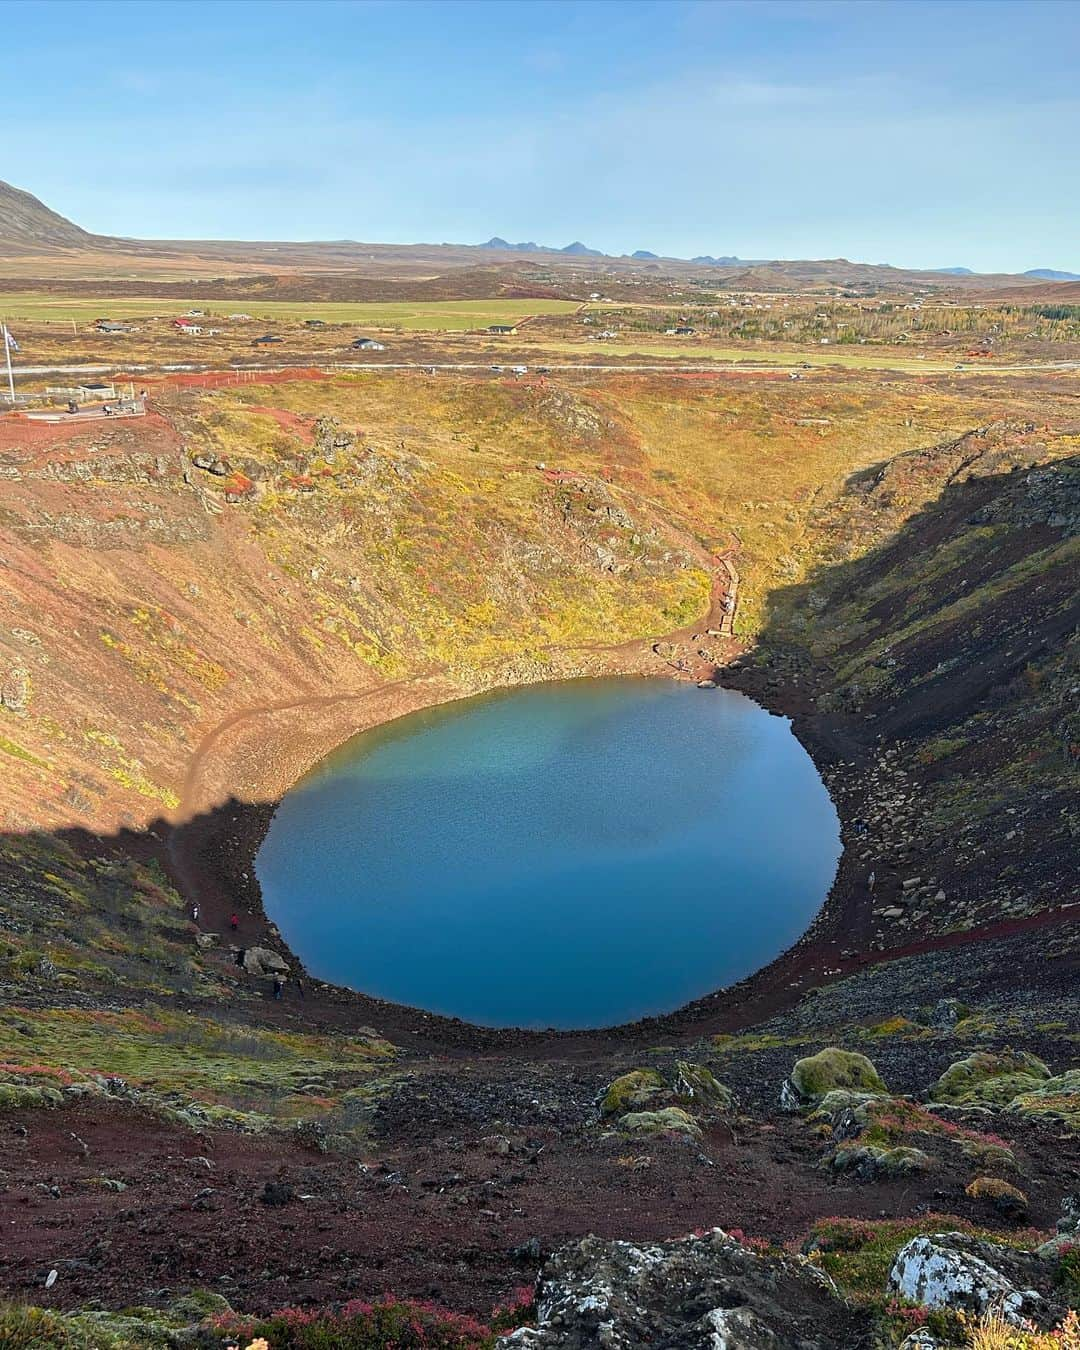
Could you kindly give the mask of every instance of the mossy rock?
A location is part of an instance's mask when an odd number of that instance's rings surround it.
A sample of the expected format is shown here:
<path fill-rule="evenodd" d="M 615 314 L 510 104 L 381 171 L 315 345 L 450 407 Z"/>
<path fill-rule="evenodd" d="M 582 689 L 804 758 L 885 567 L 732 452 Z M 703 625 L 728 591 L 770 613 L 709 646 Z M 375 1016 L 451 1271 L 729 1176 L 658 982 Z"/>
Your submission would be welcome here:
<path fill-rule="evenodd" d="M 884 1096 L 889 1091 L 872 1062 L 863 1054 L 834 1047 L 829 1047 L 812 1056 L 798 1060 L 792 1069 L 790 1081 L 801 1102 L 818 1104 L 828 1093 L 839 1090 Z"/>
<path fill-rule="evenodd" d="M 968 1197 L 985 1203 L 1009 1222 L 1018 1223 L 1026 1222 L 1029 1212 L 1028 1198 L 1016 1187 L 998 1178 L 982 1176 L 972 1181 L 965 1189 L 965 1193 Z"/>
<path fill-rule="evenodd" d="M 990 1143 L 979 1140 L 964 1140 L 961 1145 L 961 1151 L 965 1160 L 983 1171 L 996 1171 L 1015 1170 L 1017 1166 L 1015 1155 L 1011 1149 L 1003 1145 Z"/>
<path fill-rule="evenodd" d="M 63 1097 L 59 1089 L 12 1083 L 0 1083 L 0 1112 L 59 1106 L 63 1104 Z"/>
<path fill-rule="evenodd" d="M 838 1088 L 827 1092 L 817 1104 L 811 1120 L 832 1116 L 844 1110 L 860 1111 L 870 1104 L 889 1099 L 877 1093 Z"/>
<path fill-rule="evenodd" d="M 1007 1110 L 1028 1119 L 1041 1119 L 1057 1123 L 1074 1133 L 1080 1133 L 1080 1069 L 1072 1069 L 1061 1075 L 1049 1078 L 1015 1098 L 1009 1103 Z"/>
<path fill-rule="evenodd" d="M 1051 1070 L 1040 1060 L 1029 1052 L 1006 1050 L 1000 1051 L 978 1051 L 951 1065 L 941 1076 L 932 1090 L 933 1101 L 959 1105 L 974 1104 L 993 1106 L 1005 1106 L 1020 1094 L 1036 1089 L 1051 1076 Z"/>
<path fill-rule="evenodd" d="M 668 1107 L 655 1111 L 645 1111 L 626 1114 L 618 1122 L 619 1130 L 633 1136 L 646 1138 L 667 1135 L 674 1135 L 693 1140 L 699 1140 L 703 1137 L 701 1127 L 691 1115 L 679 1107 Z"/>
<path fill-rule="evenodd" d="M 735 1106 L 734 1094 L 704 1066 L 685 1061 L 676 1061 L 676 1094 L 682 1100 L 690 1102 L 699 1107 L 722 1111 L 730 1110 Z"/>
<path fill-rule="evenodd" d="M 926 1172 L 932 1167 L 932 1159 L 922 1150 L 914 1147 L 900 1146 L 891 1148 L 853 1143 L 838 1148 L 830 1160 L 833 1169 L 862 1181 L 892 1180 Z"/>
<path fill-rule="evenodd" d="M 645 1109 L 664 1093 L 664 1083 L 660 1073 L 650 1069 L 641 1069 L 629 1072 L 617 1078 L 606 1088 L 601 1103 L 601 1113 L 606 1116 L 622 1115 L 629 1111 Z"/>
<path fill-rule="evenodd" d="M 207 1289 L 201 1288 L 192 1290 L 175 1300 L 169 1305 L 169 1311 L 185 1323 L 202 1321 L 210 1316 L 233 1312 L 230 1302 L 222 1295 Z"/>

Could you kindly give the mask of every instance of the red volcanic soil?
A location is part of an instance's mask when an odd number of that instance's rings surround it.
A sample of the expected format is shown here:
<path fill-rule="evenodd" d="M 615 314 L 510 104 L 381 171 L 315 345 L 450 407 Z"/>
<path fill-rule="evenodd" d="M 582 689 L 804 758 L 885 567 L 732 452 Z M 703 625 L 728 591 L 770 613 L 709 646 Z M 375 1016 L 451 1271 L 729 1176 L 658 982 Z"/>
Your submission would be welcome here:
<path fill-rule="evenodd" d="M 585 1232 L 634 1240 L 672 1237 L 716 1225 L 786 1241 L 800 1238 L 814 1220 L 835 1213 L 867 1218 L 941 1210 L 987 1223 L 987 1214 L 962 1193 L 969 1169 L 950 1141 L 930 1141 L 936 1165 L 929 1175 L 868 1186 L 841 1180 L 823 1185 L 822 1146 L 800 1118 L 714 1122 L 699 1143 L 609 1137 L 591 1101 L 604 1079 L 594 1071 L 560 1065 L 557 1083 L 549 1072 L 482 1064 L 431 1066 L 370 1122 L 378 1159 L 311 1152 L 288 1141 L 224 1133 L 194 1134 L 120 1101 L 7 1115 L 4 1124 L 4 1163 L 10 1179 L 0 1197 L 4 1242 L 0 1263 L 0 1287 L 59 1307 L 96 1297 L 114 1303 L 151 1301 L 162 1289 L 206 1285 L 234 1297 L 249 1312 L 391 1292 L 433 1298 L 460 1309 L 483 1313 L 536 1273 L 537 1252 L 513 1254 L 535 1238 L 542 1252 Z M 1055 1170 L 1080 1160 L 1080 1140 L 1061 1141 L 1028 1128 L 1019 1141 L 1034 1225 L 1052 1229 L 1059 1194 L 1040 1159 L 1052 1158 Z M 267 1182 L 287 1184 L 292 1197 L 274 1206 L 260 1199 Z M 47 1294 L 43 1278 L 54 1267 L 60 1278 Z M 508 1118 L 524 1108 L 527 1124 Z"/>
<path fill-rule="evenodd" d="M 172 449 L 178 444 L 173 425 L 156 412 L 148 411 L 145 415 L 135 418 L 108 418 L 51 422 L 31 420 L 17 414 L 0 416 L 0 452 L 43 451 L 42 460 L 60 460 L 64 458 L 63 449 L 101 448 L 103 440 L 114 440 L 132 429 L 137 429 L 140 450 L 155 451 L 165 442 Z"/>
<path fill-rule="evenodd" d="M 308 444 L 314 444 L 313 417 L 297 414 L 293 412 L 264 405 L 245 404 L 246 411 L 271 417 L 283 430 L 293 433 Z"/>

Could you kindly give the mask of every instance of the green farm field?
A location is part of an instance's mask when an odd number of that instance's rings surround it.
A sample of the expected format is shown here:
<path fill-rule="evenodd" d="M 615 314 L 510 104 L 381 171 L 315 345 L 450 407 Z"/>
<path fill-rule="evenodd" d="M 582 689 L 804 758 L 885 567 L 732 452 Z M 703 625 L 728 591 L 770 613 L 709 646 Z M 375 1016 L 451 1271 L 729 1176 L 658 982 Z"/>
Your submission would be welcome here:
<path fill-rule="evenodd" d="M 518 323 L 533 315 L 571 313 L 579 308 L 578 302 L 554 299 L 519 300 L 515 299 L 459 300 L 419 302 L 332 302 L 229 300 L 202 301 L 197 296 L 179 300 L 163 300 L 150 297 L 114 298 L 70 297 L 30 292 L 0 294 L 0 315 L 11 321 L 88 323 L 104 316 L 118 321 L 177 317 L 196 307 L 222 319 L 230 313 L 242 312 L 256 319 L 277 320 L 321 319 L 328 324 L 358 324 L 373 328 L 421 331 L 465 331 L 498 323 Z"/>

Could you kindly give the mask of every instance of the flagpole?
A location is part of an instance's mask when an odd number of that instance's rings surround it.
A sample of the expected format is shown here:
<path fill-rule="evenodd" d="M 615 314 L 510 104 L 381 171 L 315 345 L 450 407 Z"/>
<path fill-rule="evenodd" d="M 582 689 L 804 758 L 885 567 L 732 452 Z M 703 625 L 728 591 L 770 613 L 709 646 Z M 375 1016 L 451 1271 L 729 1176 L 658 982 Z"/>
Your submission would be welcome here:
<path fill-rule="evenodd" d="M 0 328 L 2 332 L 6 358 L 10 398 L 10 402 L 14 406 L 16 400 L 11 359 L 10 336 L 5 320 L 0 320 Z"/>

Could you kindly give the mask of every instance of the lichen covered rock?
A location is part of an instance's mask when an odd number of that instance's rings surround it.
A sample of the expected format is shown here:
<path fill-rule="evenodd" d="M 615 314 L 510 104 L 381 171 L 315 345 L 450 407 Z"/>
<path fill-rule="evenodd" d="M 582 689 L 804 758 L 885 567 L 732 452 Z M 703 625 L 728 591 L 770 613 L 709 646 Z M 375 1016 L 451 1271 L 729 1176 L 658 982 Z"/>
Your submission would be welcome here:
<path fill-rule="evenodd" d="M 949 1309 L 978 1315 L 990 1308 L 997 1309 L 1010 1322 L 1019 1326 L 1026 1318 L 1046 1327 L 1063 1313 L 1030 1285 L 1043 1271 L 1038 1257 L 954 1232 L 913 1237 L 897 1254 L 888 1277 L 889 1288 L 904 1299 L 928 1308 Z"/>
<path fill-rule="evenodd" d="M 632 1350 L 644 1345 L 661 1345 L 672 1350 L 784 1350 L 788 1347 L 813 1346 L 818 1350 L 839 1350 L 854 1343 L 853 1329 L 858 1317 L 839 1299 L 829 1278 L 799 1258 L 757 1255 L 718 1229 L 703 1236 L 645 1245 L 588 1238 L 558 1250 L 542 1270 L 538 1284 L 537 1326 L 522 1328 L 497 1342 L 501 1350 L 519 1347 L 535 1350 Z"/>

